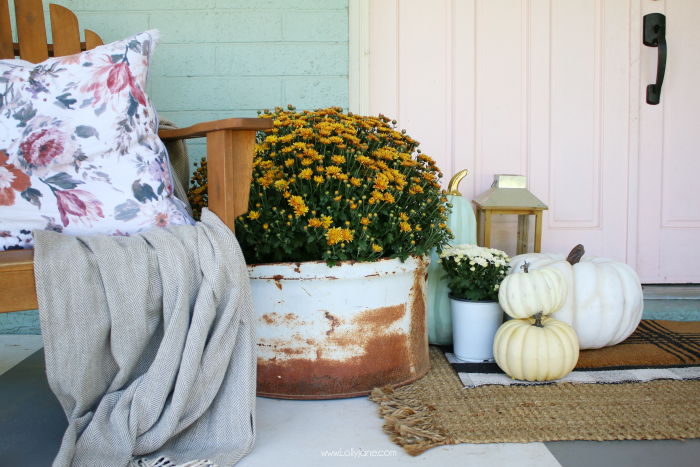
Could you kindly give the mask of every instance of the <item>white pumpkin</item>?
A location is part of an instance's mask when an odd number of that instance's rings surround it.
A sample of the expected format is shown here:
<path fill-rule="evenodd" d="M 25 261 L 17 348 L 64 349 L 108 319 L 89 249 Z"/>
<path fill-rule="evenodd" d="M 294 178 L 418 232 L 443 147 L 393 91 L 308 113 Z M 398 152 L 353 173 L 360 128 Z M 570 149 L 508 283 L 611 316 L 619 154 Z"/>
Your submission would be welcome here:
<path fill-rule="evenodd" d="M 567 285 L 566 278 L 562 272 L 555 268 L 544 268 L 536 270 L 529 270 L 529 264 L 525 261 L 522 272 L 513 273 L 505 277 L 499 288 L 498 300 L 505 313 L 516 319 L 528 318 L 539 312 L 546 315 L 558 310 L 565 304 L 567 297 Z"/>
<path fill-rule="evenodd" d="M 609 259 L 590 256 L 583 257 L 584 250 L 582 245 L 577 245 L 566 259 L 562 254 L 540 253 L 532 253 L 515 256 L 510 261 L 511 266 L 510 273 L 517 272 L 523 263 L 528 261 L 530 271 L 547 267 L 554 267 L 564 273 L 568 286 L 568 294 L 566 302 L 562 308 L 549 316 L 569 324 L 577 334 L 581 349 L 593 349 L 614 345 L 626 339 L 636 328 L 641 320 L 643 311 L 643 295 L 640 281 L 635 271 L 626 264 Z"/>
<path fill-rule="evenodd" d="M 500 327 L 496 334 L 494 341 L 494 358 L 499 367 L 508 375 L 518 380 L 533 381 L 548 381 L 562 378 L 572 371 L 578 361 L 579 353 L 578 339 L 572 328 L 563 322 L 547 317 L 509 320 Z"/>

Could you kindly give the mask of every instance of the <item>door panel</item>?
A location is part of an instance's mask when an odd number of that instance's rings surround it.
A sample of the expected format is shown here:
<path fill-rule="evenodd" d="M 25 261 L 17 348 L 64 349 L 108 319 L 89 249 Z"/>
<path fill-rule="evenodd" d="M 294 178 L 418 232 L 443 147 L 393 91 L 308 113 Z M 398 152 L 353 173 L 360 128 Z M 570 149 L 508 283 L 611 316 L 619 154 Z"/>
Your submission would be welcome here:
<path fill-rule="evenodd" d="M 643 0 L 641 4 L 642 14 L 660 12 L 666 14 L 667 30 L 668 59 L 660 104 L 654 106 L 646 105 L 641 96 L 640 127 L 639 205 L 637 246 L 638 272 L 644 283 L 669 283 L 700 282 L 700 249 L 697 244 L 700 239 L 700 184 L 697 177 L 700 172 L 700 67 L 700 34 L 697 26 L 700 22 L 700 3 L 683 0 L 669 0 L 658 2 Z M 655 82 L 658 52 L 657 48 L 641 47 L 640 93 L 646 93 L 646 85 Z"/>

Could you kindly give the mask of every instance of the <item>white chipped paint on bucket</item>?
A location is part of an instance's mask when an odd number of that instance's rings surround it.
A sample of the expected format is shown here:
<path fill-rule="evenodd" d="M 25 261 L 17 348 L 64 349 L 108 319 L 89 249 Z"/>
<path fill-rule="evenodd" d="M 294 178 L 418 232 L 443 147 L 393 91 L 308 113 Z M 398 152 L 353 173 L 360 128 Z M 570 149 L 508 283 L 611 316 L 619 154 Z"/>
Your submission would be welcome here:
<path fill-rule="evenodd" d="M 343 262 L 331 268 L 322 261 L 299 263 L 283 263 L 252 265 L 248 267 L 255 310 L 258 351 L 258 392 L 262 395 L 289 398 L 324 398 L 347 397 L 370 392 L 375 386 L 388 384 L 397 385 L 412 381 L 424 375 L 429 368 L 426 311 L 428 257 L 410 257 L 403 263 L 398 259 L 383 259 L 373 263 Z"/>

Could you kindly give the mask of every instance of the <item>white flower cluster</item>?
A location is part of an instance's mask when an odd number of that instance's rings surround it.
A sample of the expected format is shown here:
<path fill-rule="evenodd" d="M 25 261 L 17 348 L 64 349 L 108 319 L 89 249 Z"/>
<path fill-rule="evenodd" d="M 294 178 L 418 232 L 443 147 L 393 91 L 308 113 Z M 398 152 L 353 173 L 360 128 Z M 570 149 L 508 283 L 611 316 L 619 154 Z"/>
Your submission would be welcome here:
<path fill-rule="evenodd" d="M 483 267 L 487 267 L 490 263 L 498 267 L 507 265 L 509 261 L 507 254 L 503 251 L 495 249 L 482 247 L 470 244 L 460 244 L 462 245 L 447 246 L 440 255 L 440 259 L 447 258 L 451 258 L 456 264 L 460 264 L 464 260 L 468 260 L 470 266 L 477 264 Z M 470 270 L 474 270 L 473 266 Z"/>

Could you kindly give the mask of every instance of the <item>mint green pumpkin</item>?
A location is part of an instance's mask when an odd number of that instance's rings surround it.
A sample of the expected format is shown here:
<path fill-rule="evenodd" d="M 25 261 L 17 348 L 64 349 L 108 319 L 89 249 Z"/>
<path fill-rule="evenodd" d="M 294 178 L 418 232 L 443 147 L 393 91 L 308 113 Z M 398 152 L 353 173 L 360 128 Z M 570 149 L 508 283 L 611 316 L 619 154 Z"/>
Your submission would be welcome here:
<path fill-rule="evenodd" d="M 447 279 L 439 279 L 446 274 L 441 265 L 437 262 L 439 258 L 437 252 L 433 250 L 428 271 L 428 305 L 429 343 L 436 345 L 447 345 L 452 344 L 452 319 L 450 299 L 448 297 Z M 453 205 L 452 211 L 448 216 L 447 226 L 451 229 L 455 237 L 451 244 L 477 244 L 476 229 L 476 219 L 470 202 L 463 197 L 457 190 L 459 183 L 467 174 L 467 170 L 463 170 L 455 175 L 448 184 L 447 201 Z"/>

